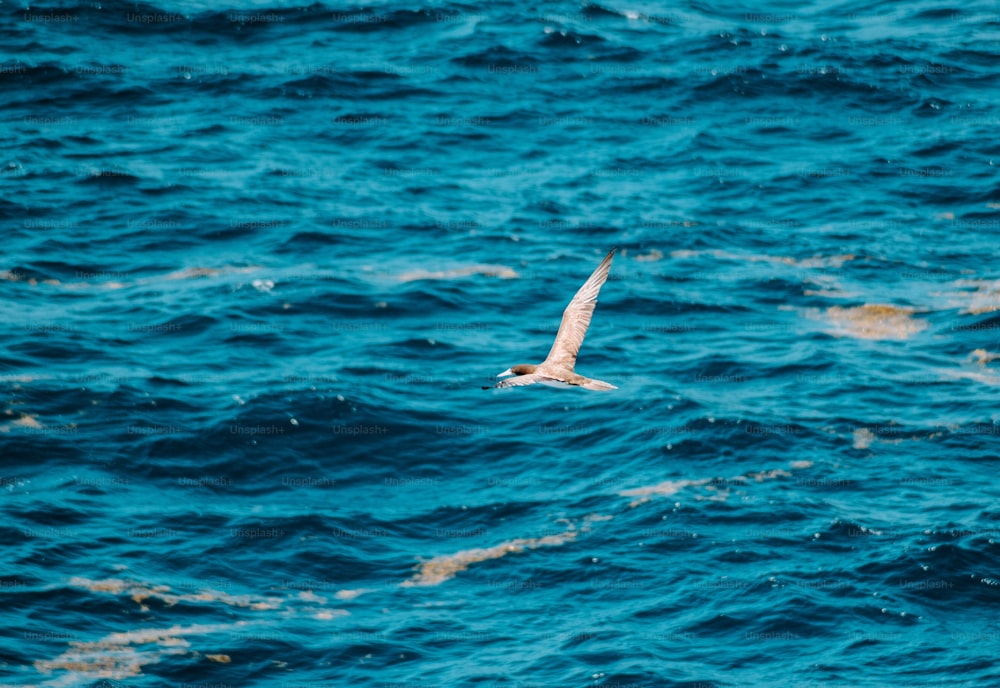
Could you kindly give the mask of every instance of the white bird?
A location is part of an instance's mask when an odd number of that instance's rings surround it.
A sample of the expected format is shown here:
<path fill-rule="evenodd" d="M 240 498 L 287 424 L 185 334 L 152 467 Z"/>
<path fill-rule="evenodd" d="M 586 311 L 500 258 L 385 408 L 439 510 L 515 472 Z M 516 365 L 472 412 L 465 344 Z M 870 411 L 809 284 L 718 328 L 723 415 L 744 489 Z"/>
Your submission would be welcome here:
<path fill-rule="evenodd" d="M 499 374 L 497 378 L 505 378 L 492 387 L 482 387 L 486 389 L 512 387 L 541 383 L 556 387 L 576 386 L 591 390 L 608 391 L 618 388 L 610 383 L 585 377 L 576 373 L 574 369 L 578 353 L 590 324 L 600 290 L 607 279 L 616 249 L 612 249 L 577 292 L 564 311 L 558 333 L 546 359 L 540 364 L 522 364 L 516 365 Z"/>

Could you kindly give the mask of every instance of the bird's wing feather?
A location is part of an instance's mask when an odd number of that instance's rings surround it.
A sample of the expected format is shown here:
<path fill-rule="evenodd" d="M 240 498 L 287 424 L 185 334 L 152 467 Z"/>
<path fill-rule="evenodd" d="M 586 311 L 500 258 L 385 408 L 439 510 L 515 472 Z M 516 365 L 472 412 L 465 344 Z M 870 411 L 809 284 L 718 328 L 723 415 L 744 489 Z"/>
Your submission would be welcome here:
<path fill-rule="evenodd" d="M 590 379 L 581 385 L 585 389 L 599 391 L 608 391 L 618 389 L 617 387 L 604 381 L 598 380 Z"/>
<path fill-rule="evenodd" d="M 556 364 L 570 370 L 574 368 L 578 352 L 589 327 L 600 289 L 608 278 L 610 268 L 616 249 L 612 249 L 577 292 L 564 311 L 560 326 L 554 342 L 544 364 Z"/>
<path fill-rule="evenodd" d="M 493 386 L 496 388 L 503 388 L 528 385 L 540 382 L 546 378 L 542 375 L 532 373 L 505 379 L 498 382 Z"/>

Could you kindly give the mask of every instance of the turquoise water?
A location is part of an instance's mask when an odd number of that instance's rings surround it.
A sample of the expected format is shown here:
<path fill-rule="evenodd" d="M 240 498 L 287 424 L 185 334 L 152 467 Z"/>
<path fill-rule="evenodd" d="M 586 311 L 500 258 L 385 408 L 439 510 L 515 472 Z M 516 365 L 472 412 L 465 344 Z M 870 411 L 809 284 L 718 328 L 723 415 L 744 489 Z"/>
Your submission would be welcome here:
<path fill-rule="evenodd" d="M 146 5 L 102 2 L 3 9 L 0 305 L 6 334 L 0 354 L 0 471 L 3 547 L 0 684 L 14 686 L 686 686 L 1000 686 L 1000 516 L 997 490 L 1000 351 L 997 16 L 995 5 L 816 3 L 806 6 L 568 4 Z M 611 247 L 620 248 L 578 360 L 578 372 L 619 386 L 609 394 L 541 387 L 482 392 L 501 370 L 545 357 L 567 302 Z"/>

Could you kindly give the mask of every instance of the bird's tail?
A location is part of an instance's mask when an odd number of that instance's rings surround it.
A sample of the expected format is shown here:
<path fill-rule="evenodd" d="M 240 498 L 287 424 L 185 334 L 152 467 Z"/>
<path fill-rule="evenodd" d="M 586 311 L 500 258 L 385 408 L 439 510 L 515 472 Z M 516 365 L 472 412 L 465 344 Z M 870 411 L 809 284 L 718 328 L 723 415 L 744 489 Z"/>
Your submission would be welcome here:
<path fill-rule="evenodd" d="M 608 391 L 618 389 L 617 387 L 609 383 L 600 380 L 590 379 L 581 386 L 586 389 L 598 391 Z"/>

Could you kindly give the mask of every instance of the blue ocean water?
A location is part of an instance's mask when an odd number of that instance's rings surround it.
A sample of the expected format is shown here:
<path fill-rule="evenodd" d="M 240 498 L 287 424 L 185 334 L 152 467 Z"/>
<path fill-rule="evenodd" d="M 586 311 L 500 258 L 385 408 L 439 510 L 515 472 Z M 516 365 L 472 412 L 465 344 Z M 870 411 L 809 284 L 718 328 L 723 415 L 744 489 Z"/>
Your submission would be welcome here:
<path fill-rule="evenodd" d="M 1000 426 L 1000 142 L 1000 16 L 993 2 L 633 3 L 593 3 L 145 4 L 100 1 L 1 7 L 0 298 L 5 335 L 0 353 L 0 469 L 2 528 L 0 683 L 5 686 L 407 686 L 677 686 L 1000 686 L 1000 491 L 996 483 Z M 532 387 L 482 392 L 500 370 L 545 358 L 566 302 L 612 246 L 620 248 L 578 360 L 578 372 L 619 386 L 610 393 Z"/>

